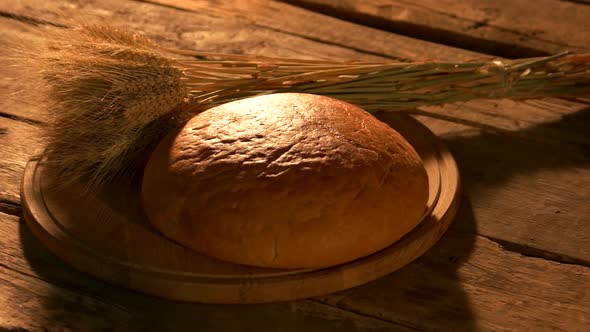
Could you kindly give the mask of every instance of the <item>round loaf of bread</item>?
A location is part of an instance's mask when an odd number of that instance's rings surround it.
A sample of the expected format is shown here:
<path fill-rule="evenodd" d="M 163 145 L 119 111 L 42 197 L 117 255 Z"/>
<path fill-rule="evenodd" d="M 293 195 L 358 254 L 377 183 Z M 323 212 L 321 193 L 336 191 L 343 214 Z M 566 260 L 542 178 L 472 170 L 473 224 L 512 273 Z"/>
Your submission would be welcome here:
<path fill-rule="evenodd" d="M 371 254 L 392 244 L 415 227 L 425 211 L 429 192 L 427 175 L 421 159 L 412 147 L 400 134 L 365 111 L 353 105 L 323 96 L 295 93 L 281 93 L 249 98 L 217 106 L 195 116 L 182 127 L 167 136 L 156 148 L 147 163 L 142 184 L 142 202 L 149 221 L 168 238 L 204 254 L 234 263 L 275 268 L 315 268 L 337 265 Z"/>

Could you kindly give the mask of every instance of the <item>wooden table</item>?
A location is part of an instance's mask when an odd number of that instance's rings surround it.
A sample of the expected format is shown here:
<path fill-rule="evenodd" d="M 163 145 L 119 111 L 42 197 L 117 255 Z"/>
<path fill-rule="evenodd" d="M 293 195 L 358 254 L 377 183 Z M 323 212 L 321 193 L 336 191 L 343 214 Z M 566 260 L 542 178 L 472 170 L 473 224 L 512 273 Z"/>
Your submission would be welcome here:
<path fill-rule="evenodd" d="M 479 101 L 421 109 L 436 114 L 417 118 L 446 140 L 458 162 L 465 185 L 459 216 L 442 240 L 421 259 L 394 273 L 369 284 L 329 296 L 293 302 L 262 305 L 212 305 L 171 302 L 111 286 L 79 273 L 54 257 L 34 239 L 22 221 L 19 188 L 24 165 L 42 143 L 37 140 L 43 120 L 37 98 L 17 93 L 28 83 L 21 69 L 6 66 L 2 59 L 0 89 L 0 330 L 19 331 L 169 330 L 174 331 L 464 331 L 477 330 L 506 331 L 539 330 L 588 331 L 590 327 L 590 104 L 589 100 L 546 99 L 517 102 L 507 100 Z M 512 0 L 480 1 L 424 0 L 417 3 L 401 0 L 339 1 L 317 0 L 285 1 L 243 1 L 233 7 L 232 1 L 159 0 L 130 2 L 87 0 L 48 1 L 20 0 L 0 3 L 0 51 L 4 56 L 9 45 L 31 43 L 39 27 L 60 23 L 99 21 L 144 32 L 162 45 L 203 50 L 305 58 L 383 60 L 466 59 L 476 57 L 523 57 L 554 53 L 565 49 L 588 52 L 590 35 L 590 6 L 586 0 L 567 1 L 549 0 Z"/>

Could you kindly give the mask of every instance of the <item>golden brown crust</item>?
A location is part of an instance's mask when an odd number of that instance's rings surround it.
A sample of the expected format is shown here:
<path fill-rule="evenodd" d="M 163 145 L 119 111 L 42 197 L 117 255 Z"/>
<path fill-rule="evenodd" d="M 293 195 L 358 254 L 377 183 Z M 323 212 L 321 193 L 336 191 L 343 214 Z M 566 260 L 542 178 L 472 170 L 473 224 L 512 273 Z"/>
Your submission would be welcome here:
<path fill-rule="evenodd" d="M 358 107 L 330 98 L 307 94 L 285 93 L 250 98 L 218 106 L 195 116 L 182 128 L 166 137 L 154 151 L 144 173 L 142 196 L 145 210 L 151 223 L 171 239 L 205 254 L 232 262 L 266 267 L 287 268 L 322 267 L 346 262 L 370 254 L 390 245 L 415 227 L 424 211 L 428 196 L 428 180 L 423 164 L 415 151 L 397 132 Z"/>

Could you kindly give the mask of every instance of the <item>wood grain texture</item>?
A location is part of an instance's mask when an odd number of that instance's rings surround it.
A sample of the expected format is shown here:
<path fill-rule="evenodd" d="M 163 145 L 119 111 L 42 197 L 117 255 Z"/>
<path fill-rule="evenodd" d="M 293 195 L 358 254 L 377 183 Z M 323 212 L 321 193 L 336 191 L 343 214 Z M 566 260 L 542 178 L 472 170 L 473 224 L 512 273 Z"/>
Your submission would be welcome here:
<path fill-rule="evenodd" d="M 530 258 L 504 251 L 501 246 L 482 237 L 472 238 L 467 234 L 449 232 L 433 250 L 405 269 L 352 292 L 338 301 L 338 306 L 357 312 L 369 314 L 420 330 L 427 331 L 584 331 L 590 322 L 590 314 L 588 286 L 590 282 L 590 269 L 582 266 L 560 264 L 541 259 Z M 471 247 L 470 251 L 465 251 L 466 244 Z"/>
<path fill-rule="evenodd" d="M 39 31 L 33 26 L 11 19 L 0 19 L 0 61 L 0 116 L 11 118 L 15 120 L 31 124 L 39 124 L 45 120 L 42 104 L 42 98 L 34 92 L 39 89 L 31 88 L 32 84 L 29 68 L 25 63 L 20 63 L 16 60 L 21 56 L 19 53 L 26 49 L 25 45 L 29 45 L 39 40 L 40 35 L 34 33 Z"/>
<path fill-rule="evenodd" d="M 275 31 L 278 41 L 281 35 L 293 35 L 315 42 L 319 45 L 328 45 L 356 51 L 357 55 L 353 58 L 335 58 L 347 60 L 382 60 L 386 59 L 411 60 L 426 60 L 430 59 L 447 60 L 465 60 L 477 57 L 490 57 L 483 54 L 407 37 L 399 34 L 393 34 L 376 29 L 348 22 L 302 9 L 295 6 L 276 1 L 257 0 L 239 1 L 224 0 L 213 3 L 201 1 L 179 0 L 151 0 L 146 2 L 190 11 L 194 15 L 198 15 L 205 9 L 215 9 L 218 14 L 246 26 L 254 25 L 259 28 Z M 317 58 L 322 56 L 321 50 L 309 49 Z M 289 44 L 280 43 L 277 49 L 284 49 Z"/>
<path fill-rule="evenodd" d="M 445 138 L 459 164 L 465 194 L 469 196 L 474 216 L 469 222 L 459 221 L 452 227 L 469 231 L 498 240 L 512 243 L 515 250 L 553 259 L 590 266 L 590 251 L 584 243 L 590 243 L 590 232 L 586 231 L 590 210 L 586 200 L 590 195 L 590 157 L 587 146 L 561 144 L 557 141 L 543 141 L 523 139 L 496 133 L 484 132 L 460 125 L 450 126 L 442 121 L 420 117 L 420 121 L 428 125 L 431 130 Z M 589 139 L 588 129 L 580 129 L 590 122 L 590 110 L 583 110 L 578 113 L 541 125 L 529 127 L 520 132 L 532 132 L 531 138 L 547 131 L 579 133 L 588 143 Z M 545 256 L 533 249 L 546 250 L 549 255 Z"/>
<path fill-rule="evenodd" d="M 522 57 L 543 55 L 561 52 L 566 49 L 580 52 L 589 50 L 587 41 L 590 34 L 590 24 L 587 19 L 590 15 L 590 7 L 572 2 L 549 0 L 535 1 L 534 5 L 528 0 L 503 0 L 499 1 L 485 0 L 456 1 L 448 0 L 428 0 L 417 2 L 402 0 L 337 1 L 329 0 L 293 0 L 288 2 L 359 23 L 377 27 L 397 33 L 454 46 L 506 57 Z"/>
<path fill-rule="evenodd" d="M 373 332 L 388 331 L 407 332 L 407 328 L 378 319 L 363 316 L 311 300 L 298 301 L 279 304 L 235 306 L 190 304 L 164 300 L 104 284 L 67 266 L 50 253 L 37 241 L 18 217 L 0 213 L 0 320 L 0 329 L 38 331 L 193 331 L 248 331 L 369 331 Z"/>
<path fill-rule="evenodd" d="M 465 175 L 465 186 L 473 206 L 477 233 L 491 238 L 518 244 L 527 253 L 526 247 L 546 250 L 561 257 L 562 260 L 590 266 L 590 249 L 583 243 L 590 243 L 590 234 L 587 230 L 590 207 L 587 199 L 590 195 L 590 159 L 586 149 L 575 148 L 516 140 L 498 135 L 484 134 L 475 138 L 455 137 L 449 139 L 462 170 Z M 471 226 L 456 224 L 458 228 Z"/>
<path fill-rule="evenodd" d="M 38 136 L 39 127 L 0 116 L 0 212 L 11 210 L 11 203 L 16 203 L 20 202 L 20 184 L 24 168 L 28 160 L 39 145 Z"/>
<path fill-rule="evenodd" d="M 35 331 L 45 330 L 54 331 L 58 330 L 63 331 L 115 329 L 120 330 L 127 329 L 142 323 L 136 320 L 125 310 L 95 298 L 64 289 L 52 283 L 40 279 L 36 273 L 30 269 L 23 273 L 28 265 L 19 242 L 19 221 L 17 217 L 0 213 L 0 231 L 3 239 L 0 243 L 0 313 L 0 329 Z"/>
<path fill-rule="evenodd" d="M 63 320 L 52 320 L 53 326 L 73 323 L 69 321 L 94 322 L 97 316 L 88 307 L 108 303 L 107 317 L 118 317 L 113 320 L 101 318 L 96 327 L 103 327 L 111 322 L 117 326 L 149 326 L 153 329 L 184 331 L 199 326 L 202 331 L 250 331 L 254 329 L 262 331 L 307 329 L 314 331 L 402 331 L 416 330 L 433 331 L 451 329 L 508 331 L 515 326 L 525 329 L 535 327 L 545 330 L 581 331 L 590 318 L 586 286 L 590 281 L 590 269 L 580 266 L 560 264 L 505 251 L 497 244 L 484 238 L 470 234 L 450 231 L 429 253 L 415 263 L 396 273 L 371 283 L 343 293 L 317 299 L 276 304 L 229 306 L 190 304 L 166 301 L 106 285 L 70 268 L 49 253 L 14 216 L 0 215 L 1 224 L 0 235 L 6 240 L 0 243 L 0 264 L 11 268 L 20 275 L 32 275 L 32 282 L 21 288 L 9 284 L 9 290 L 0 294 L 14 294 L 33 303 L 31 311 L 23 310 L 20 314 L 0 316 L 0 326 L 27 327 L 37 311 L 63 315 Z M 72 306 L 54 307 L 53 303 L 61 304 L 60 298 L 68 298 L 69 293 L 74 302 Z M 463 209 L 458 219 L 471 218 L 468 207 Z M 339 310 L 336 306 L 344 308 L 350 312 Z M 11 274 L 7 279 L 17 278 Z"/>

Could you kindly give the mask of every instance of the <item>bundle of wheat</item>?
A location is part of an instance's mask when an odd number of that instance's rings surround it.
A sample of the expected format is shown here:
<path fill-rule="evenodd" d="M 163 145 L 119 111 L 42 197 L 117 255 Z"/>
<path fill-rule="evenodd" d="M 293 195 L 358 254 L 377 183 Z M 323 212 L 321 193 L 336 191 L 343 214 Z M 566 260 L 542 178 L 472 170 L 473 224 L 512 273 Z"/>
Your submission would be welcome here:
<path fill-rule="evenodd" d="M 339 62 L 304 60 L 213 53 L 161 48 L 142 35 L 108 27 L 91 25 L 70 29 L 60 29 L 46 38 L 44 46 L 32 54 L 28 62 L 47 88 L 45 95 L 49 98 L 50 123 L 46 131 L 46 160 L 64 181 L 85 180 L 89 189 L 95 189 L 113 180 L 128 177 L 141 168 L 149 151 L 162 136 L 197 113 L 219 104 L 246 97 L 277 92 L 303 92 L 333 97 L 359 106 L 370 112 L 408 110 L 421 106 L 442 104 L 481 98 L 508 98 L 517 99 L 559 96 L 580 96 L 590 94 L 590 55 L 571 55 L 567 52 L 547 57 L 511 60 L 452 62 Z"/>

